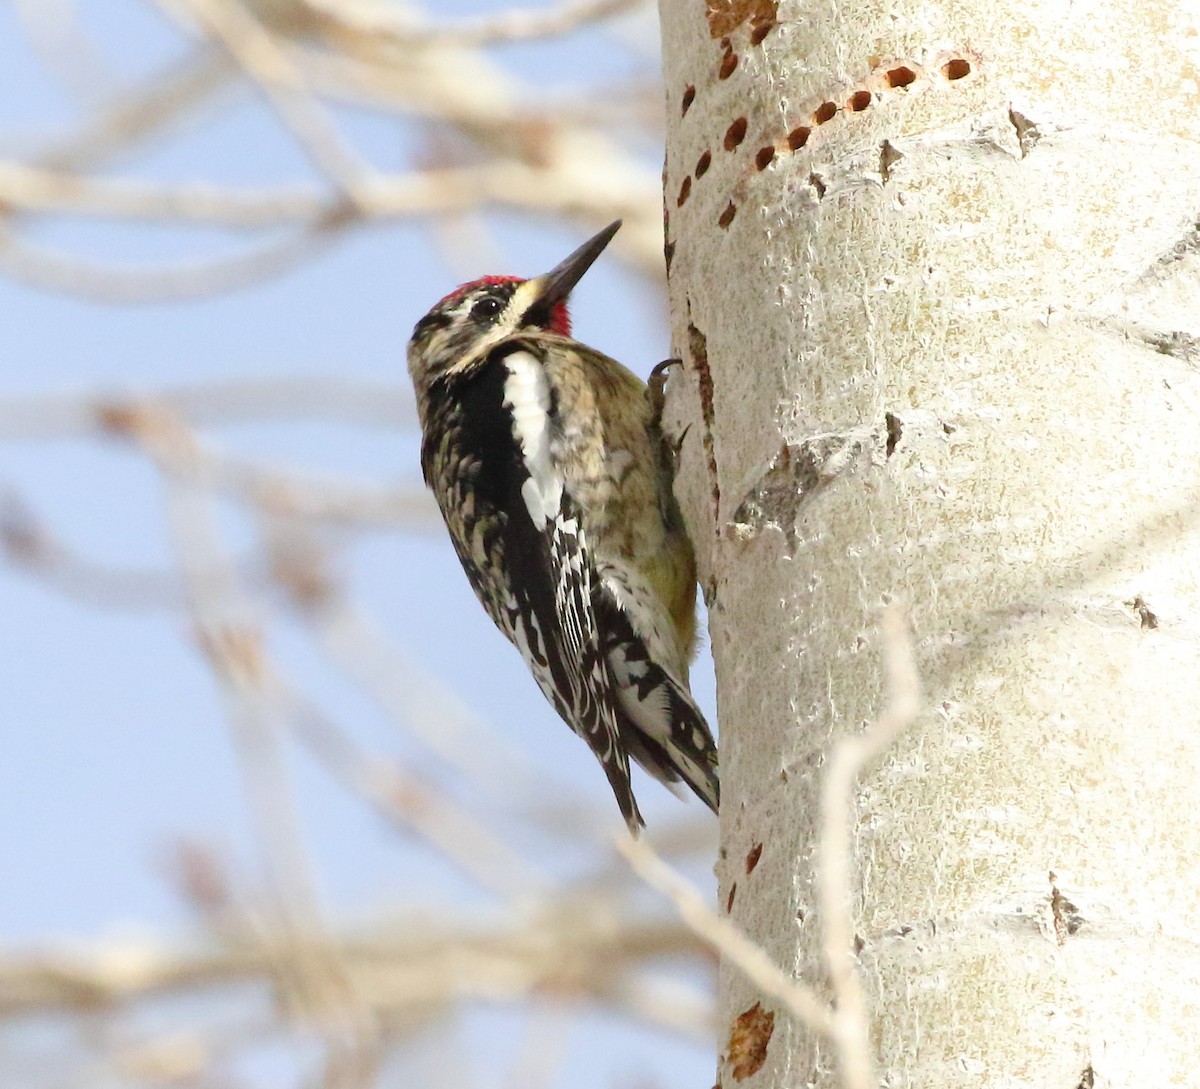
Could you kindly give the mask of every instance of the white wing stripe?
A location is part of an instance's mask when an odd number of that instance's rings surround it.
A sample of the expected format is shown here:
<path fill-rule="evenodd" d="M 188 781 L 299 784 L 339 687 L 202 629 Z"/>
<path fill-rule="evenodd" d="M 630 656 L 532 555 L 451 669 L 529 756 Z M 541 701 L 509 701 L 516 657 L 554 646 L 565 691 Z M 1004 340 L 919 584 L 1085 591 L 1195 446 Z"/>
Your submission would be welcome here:
<path fill-rule="evenodd" d="M 503 358 L 509 374 L 504 384 L 504 402 L 511 409 L 515 437 L 520 448 L 529 478 L 523 483 L 521 493 L 531 519 L 539 530 L 544 529 L 548 521 L 556 516 L 561 506 L 563 487 L 562 479 L 555 473 L 550 451 L 550 393 L 544 370 L 540 362 L 530 352 L 512 352 Z"/>

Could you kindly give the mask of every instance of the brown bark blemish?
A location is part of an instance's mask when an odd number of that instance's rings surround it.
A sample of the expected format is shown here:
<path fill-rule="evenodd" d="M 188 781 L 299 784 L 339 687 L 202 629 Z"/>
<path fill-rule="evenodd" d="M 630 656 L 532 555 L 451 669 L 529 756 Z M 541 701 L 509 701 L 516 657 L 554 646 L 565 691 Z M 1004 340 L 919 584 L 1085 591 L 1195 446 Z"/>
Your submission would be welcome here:
<path fill-rule="evenodd" d="M 766 1062 L 768 1047 L 773 1033 L 775 1016 L 774 1012 L 764 1011 L 759 1002 L 735 1018 L 730 1035 L 726 1057 L 726 1062 L 735 1081 L 743 1081 L 758 1072 Z"/>
<path fill-rule="evenodd" d="M 1063 894 L 1056 884 L 1056 874 L 1050 873 L 1051 892 L 1050 903 L 1057 945 L 1064 946 L 1067 938 L 1073 936 L 1081 929 L 1085 922 L 1076 905 Z"/>
<path fill-rule="evenodd" d="M 822 125 L 833 119 L 838 111 L 837 105 L 832 101 L 826 101 L 819 105 L 812 115 L 813 122 L 817 125 Z"/>
<path fill-rule="evenodd" d="M 763 845 L 761 842 L 754 845 L 747 855 L 745 862 L 745 866 L 747 875 L 751 874 L 756 867 L 761 857 L 763 849 Z"/>
<path fill-rule="evenodd" d="M 1127 604 L 1139 615 L 1140 625 L 1143 630 L 1153 630 L 1159 627 L 1159 619 L 1140 594 Z"/>
<path fill-rule="evenodd" d="M 804 126 L 800 126 L 790 131 L 787 138 L 789 149 L 794 151 L 803 148 L 806 144 L 811 134 L 811 128 Z"/>
<path fill-rule="evenodd" d="M 880 145 L 880 165 L 879 170 L 882 182 L 886 184 L 890 177 L 891 167 L 903 158 L 903 154 L 894 147 L 886 138 Z"/>
<path fill-rule="evenodd" d="M 707 0 L 706 15 L 711 38 L 715 40 L 731 34 L 748 20 L 753 20 L 756 25 L 773 24 L 777 18 L 777 0 Z"/>
<path fill-rule="evenodd" d="M 728 229 L 735 217 L 737 212 L 737 207 L 731 200 L 718 218 L 718 225 L 723 229 Z"/>
<path fill-rule="evenodd" d="M 715 418 L 714 401 L 714 386 L 707 354 L 707 338 L 699 328 L 689 320 L 688 333 L 689 362 L 697 376 L 698 389 L 704 426 L 703 443 L 709 477 L 710 492 L 713 503 L 714 521 L 719 517 L 720 497 L 713 431 Z"/>
<path fill-rule="evenodd" d="M 749 38 L 751 45 L 755 46 L 759 46 L 771 32 L 775 29 L 778 24 L 772 19 L 759 22 L 753 26 Z"/>
<path fill-rule="evenodd" d="M 914 82 L 917 77 L 916 72 L 911 68 L 905 65 L 899 65 L 888 70 L 884 75 L 884 82 L 889 89 L 895 89 L 907 86 Z"/>
<path fill-rule="evenodd" d="M 681 102 L 681 117 L 686 115 L 689 109 L 693 103 L 696 95 L 696 90 L 695 86 L 689 84 L 684 90 Z"/>
<path fill-rule="evenodd" d="M 890 412 L 885 414 L 886 438 L 885 451 L 886 457 L 891 458 L 901 440 L 903 429 L 902 422 L 899 417 Z"/>
<path fill-rule="evenodd" d="M 736 149 L 744 139 L 749 125 L 746 117 L 742 116 L 735 119 L 728 128 L 724 136 L 723 145 L 725 150 L 730 152 Z"/>
<path fill-rule="evenodd" d="M 737 890 L 737 884 L 735 881 L 731 887 L 727 897 L 726 906 L 726 913 L 731 913 Z"/>

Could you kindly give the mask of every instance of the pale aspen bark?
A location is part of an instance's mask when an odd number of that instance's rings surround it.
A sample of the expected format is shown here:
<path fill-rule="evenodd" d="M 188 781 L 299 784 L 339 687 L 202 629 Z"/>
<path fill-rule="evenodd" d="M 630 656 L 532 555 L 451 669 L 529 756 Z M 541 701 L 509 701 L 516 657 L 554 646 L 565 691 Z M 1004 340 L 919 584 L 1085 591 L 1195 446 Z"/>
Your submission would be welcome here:
<path fill-rule="evenodd" d="M 1200 1077 L 1200 13 L 1186 0 L 826 4 L 661 0 L 668 121 L 665 204 L 674 343 L 685 365 L 673 375 L 668 422 L 683 430 L 678 489 L 697 543 L 718 680 L 723 796 L 719 905 L 790 974 L 827 992 L 815 857 L 820 783 L 834 739 L 860 732 L 883 708 L 879 618 L 889 600 L 906 606 L 923 687 L 920 717 L 861 779 L 851 805 L 854 963 L 867 991 L 875 1078 L 887 1087 L 1194 1087 Z M 839 1085 L 835 1051 L 725 965 L 721 984 L 723 1089 Z"/>

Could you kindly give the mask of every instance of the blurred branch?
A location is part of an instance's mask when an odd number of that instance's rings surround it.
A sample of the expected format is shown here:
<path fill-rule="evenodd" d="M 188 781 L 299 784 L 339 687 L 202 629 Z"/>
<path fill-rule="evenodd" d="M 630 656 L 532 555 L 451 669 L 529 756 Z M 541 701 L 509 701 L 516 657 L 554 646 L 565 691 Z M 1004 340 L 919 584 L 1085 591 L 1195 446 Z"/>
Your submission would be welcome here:
<path fill-rule="evenodd" d="M 284 378 L 236 379 L 167 387 L 143 392 L 71 392 L 0 397 L 0 441 L 110 436 L 113 421 L 145 404 L 160 405 L 183 418 L 192 426 L 285 420 L 324 419 L 359 426 L 389 428 L 415 426 L 416 421 L 411 392 L 392 384 L 375 384 L 342 377 L 296 375 Z"/>
<path fill-rule="evenodd" d="M 229 52 L 249 78 L 260 87 L 273 107 L 296 138 L 312 162 L 355 207 L 362 209 L 360 191 L 369 179 L 369 169 L 343 140 L 336 126 L 311 93 L 301 73 L 271 32 L 260 24 L 248 8 L 233 0 L 153 0 L 161 9 L 185 24 L 189 15 Z"/>
<path fill-rule="evenodd" d="M 613 822 L 509 745 L 410 657 L 412 619 L 382 625 L 330 559 L 378 529 L 420 531 L 438 525 L 436 509 L 415 474 L 357 478 L 240 454 L 234 438 L 211 430 L 229 425 L 312 420 L 416 433 L 408 390 L 345 379 L 331 376 L 219 381 L 140 391 L 116 389 L 0 396 L 0 442 L 119 441 L 159 470 L 175 549 L 174 567 L 141 569 L 97 562 L 56 536 L 37 510 L 50 504 L 34 487 L 0 492 L 0 548 L 11 567 L 84 604 L 170 611 L 183 619 L 220 691 L 260 857 L 251 893 L 200 848 L 183 852 L 177 880 L 201 930 L 188 941 L 119 940 L 22 956 L 0 952 L 0 1027 L 22 1029 L 31 1014 L 63 1039 L 0 1059 L 0 1080 L 37 1088 L 129 1084 L 234 1089 L 265 1084 L 350 1089 L 414 1080 L 390 1067 L 398 1047 L 489 1005 L 518 1006 L 528 1028 L 510 1075 L 512 1085 L 554 1084 L 572 1027 L 599 1010 L 692 1042 L 710 1038 L 714 1010 L 702 980 L 679 981 L 669 957 L 709 974 L 713 958 L 686 926 L 636 912 L 634 880 L 608 856 L 596 857 L 597 830 Z M 358 230 L 389 221 L 470 219 L 473 263 L 490 209 L 593 226 L 624 217 L 617 253 L 643 275 L 662 278 L 659 168 L 643 152 L 661 108 L 653 77 L 604 86 L 571 80 L 559 90 L 500 65 L 486 47 L 566 36 L 648 4 L 648 0 L 577 0 L 450 21 L 437 8 L 368 0 L 153 0 L 182 30 L 166 59 L 135 65 L 101 51 L 102 33 L 76 0 L 16 0 L 31 49 L 75 99 L 78 115 L 53 136 L 6 141 L 0 156 L 0 273 L 25 284 L 107 302 L 141 304 L 227 293 L 280 276 Z M 329 923 L 310 824 L 293 779 L 296 756 L 326 784 L 421 848 L 381 884 L 401 883 L 397 897 L 431 904 L 376 926 Z M 253 94 L 309 161 L 263 175 L 202 160 Z M 300 624 L 309 641 L 299 653 L 373 703 L 412 758 L 360 737 L 370 727 L 323 707 L 325 691 L 287 656 Z M 136 255 L 145 236 L 180 247 L 161 263 L 134 263 L 109 246 L 98 259 L 72 251 L 78 224 L 116 224 Z M 354 146 L 351 110 L 383 119 L 393 143 L 413 145 L 406 162 L 382 170 Z M 456 897 L 487 895 L 491 914 L 473 917 L 424 879 L 424 865 L 457 878 Z M 659 841 L 685 852 L 711 842 L 711 829 L 684 818 Z M 249 525 L 251 541 L 234 552 L 226 538 Z M 452 1064 L 439 1063 L 439 1078 L 465 1089 Z M 118 72 L 152 71 L 122 85 Z"/>
<path fill-rule="evenodd" d="M 278 958 L 274 970 L 276 987 L 294 1017 L 317 1024 L 325 1044 L 326 1085 L 368 1086 L 378 1065 L 376 1025 L 353 989 L 334 945 L 326 936 L 313 863 L 283 745 L 288 709 L 280 694 L 251 603 L 223 549 L 211 494 L 197 483 L 177 478 L 162 455 L 168 449 L 190 450 L 194 437 L 178 418 L 162 411 L 132 432 L 164 470 L 168 518 L 188 592 L 188 599 L 198 643 L 218 681 L 264 861 L 273 903 L 269 918 L 282 943 L 268 947 Z"/>
<path fill-rule="evenodd" d="M 377 5 L 366 11 L 348 10 L 327 0 L 308 0 L 311 6 L 362 32 L 383 36 L 391 45 L 411 48 L 437 44 L 469 47 L 552 38 L 572 33 L 590 24 L 608 19 L 647 6 L 648 0 L 578 0 L 545 10 L 508 9 L 497 14 L 451 21 L 421 22 Z"/>
<path fill-rule="evenodd" d="M 382 1023 L 442 1010 L 453 1003 L 474 1000 L 506 1004 L 556 992 L 600 995 L 625 972 L 654 958 L 696 954 L 700 947 L 694 935 L 681 924 L 637 917 L 624 902 L 591 898 L 579 901 L 561 893 L 520 915 L 486 923 L 457 911 L 406 915 L 364 931 L 330 939 L 354 993 Z M 126 1006 L 138 1000 L 256 982 L 273 982 L 280 949 L 268 933 L 216 948 L 202 949 L 141 939 L 111 940 L 98 945 L 26 957 L 0 956 L 0 1017 L 51 1011 L 94 1011 Z"/>
<path fill-rule="evenodd" d="M 0 161 L 0 203 L 15 210 L 187 224 L 258 228 L 325 223 L 326 229 L 345 225 L 341 208 L 315 189 L 240 189 L 232 186 L 168 185 L 121 179 L 96 179 Z M 576 212 L 588 206 L 586 194 L 561 188 L 559 172 L 532 169 L 517 163 L 499 163 L 486 166 L 423 171 L 409 175 L 381 176 L 358 192 L 358 209 L 363 216 L 382 219 L 403 218 L 468 210 L 487 204 L 518 210 Z M 632 203 L 627 196 L 620 201 L 592 204 L 588 214 L 599 218 L 618 215 Z"/>
<path fill-rule="evenodd" d="M 623 95 L 583 94 L 548 108 L 542 86 L 527 94 L 477 48 L 490 42 L 557 35 L 639 6 L 631 0 L 589 0 L 548 11 L 513 11 L 449 26 L 411 22 L 390 6 L 273 0 L 153 0 L 187 29 L 197 22 L 217 47 L 196 49 L 92 117 L 75 133 L 27 160 L 0 162 L 0 205 L 8 222 L 0 229 L 0 271 L 31 285 L 117 303 L 160 301 L 229 292 L 274 276 L 316 255 L 360 220 L 463 213 L 487 207 L 566 216 L 589 227 L 621 216 L 627 222 L 615 250 L 647 275 L 662 276 L 658 172 L 596 125 L 596 103 L 619 101 Z M 251 188 L 206 182 L 167 183 L 142 177 L 104 178 L 86 172 L 168 133 L 227 86 L 238 68 L 259 88 L 320 172 L 336 189 L 333 196 L 303 182 Z M 66 216 L 228 227 L 245 231 L 290 227 L 293 232 L 235 256 L 146 267 L 89 261 L 31 241 L 17 230 L 19 216 Z M 321 98 L 349 100 L 453 130 L 478 152 L 477 161 L 445 163 L 408 173 L 382 173 L 353 151 Z M 640 116 L 626 114 L 625 125 L 643 126 Z"/>
<path fill-rule="evenodd" d="M 214 260 L 187 261 L 167 266 L 138 267 L 84 260 L 22 241 L 12 231 L 0 227 L 0 269 L 15 280 L 48 290 L 68 292 L 107 303 L 144 303 L 193 298 L 199 296 L 228 292 L 249 286 L 282 273 L 331 243 L 346 225 L 335 218 L 312 223 L 288 237 L 239 256 Z"/>

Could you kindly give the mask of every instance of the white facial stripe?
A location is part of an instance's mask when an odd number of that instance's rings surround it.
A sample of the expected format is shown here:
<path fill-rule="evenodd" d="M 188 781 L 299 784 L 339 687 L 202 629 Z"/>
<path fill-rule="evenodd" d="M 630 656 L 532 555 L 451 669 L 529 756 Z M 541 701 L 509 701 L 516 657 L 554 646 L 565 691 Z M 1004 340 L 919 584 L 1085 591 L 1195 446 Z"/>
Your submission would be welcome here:
<path fill-rule="evenodd" d="M 510 374 L 504 384 L 504 404 L 511 409 L 515 436 L 520 447 L 529 478 L 522 486 L 522 495 L 531 518 L 538 529 L 544 529 L 548 521 L 558 514 L 562 498 L 562 482 L 555 472 L 550 453 L 549 415 L 550 411 L 550 394 L 544 371 L 539 361 L 530 352 L 512 352 L 503 359 Z"/>

